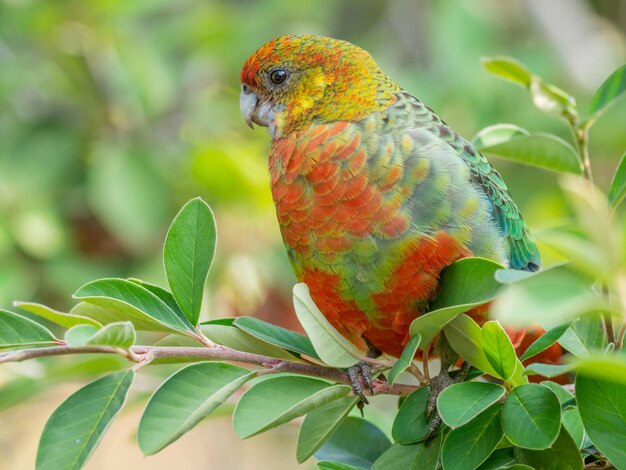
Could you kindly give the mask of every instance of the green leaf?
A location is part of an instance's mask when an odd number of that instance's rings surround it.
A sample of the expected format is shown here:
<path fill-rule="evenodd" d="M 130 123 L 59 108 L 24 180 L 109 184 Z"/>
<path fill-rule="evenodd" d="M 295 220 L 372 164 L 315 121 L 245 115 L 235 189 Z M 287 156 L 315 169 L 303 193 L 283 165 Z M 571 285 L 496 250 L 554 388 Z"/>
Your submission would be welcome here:
<path fill-rule="evenodd" d="M 428 443 L 422 442 L 408 445 L 394 444 L 381 455 L 374 463 L 371 470 L 387 470 L 391 469 L 414 470 L 436 470 L 442 439 L 442 433 L 430 439 Z"/>
<path fill-rule="evenodd" d="M 495 449 L 503 435 L 500 417 L 501 404 L 494 404 L 465 425 L 449 432 L 443 444 L 441 458 L 444 470 L 464 470 L 477 467 L 487 459 Z"/>
<path fill-rule="evenodd" d="M 274 325 L 253 317 L 239 317 L 234 320 L 234 325 L 259 339 L 278 346 L 284 349 L 309 356 L 315 358 L 319 358 L 310 340 L 305 336 L 299 333 Z"/>
<path fill-rule="evenodd" d="M 540 450 L 550 447 L 558 437 L 561 425 L 561 410 L 558 398 L 549 388 L 536 384 L 527 384 L 514 388 L 505 401 L 502 413 L 502 421 L 504 432 L 509 441 L 515 445 L 523 448 Z"/>
<path fill-rule="evenodd" d="M 244 394 L 238 403 L 233 416 L 233 428 L 240 438 L 247 438 L 290 421 L 295 418 L 332 401 L 347 395 L 352 389 L 347 385 L 331 385 L 327 382 L 309 377 L 295 376 L 275 376 L 256 383 L 248 390 Z"/>
<path fill-rule="evenodd" d="M 544 351 L 553 345 L 563 334 L 569 327 L 570 323 L 569 322 L 558 325 L 547 331 L 534 341 L 525 351 L 519 359 L 523 361 L 536 355 Z"/>
<path fill-rule="evenodd" d="M 330 460 L 337 461 L 360 468 L 369 469 L 374 463 L 391 445 L 390 441 L 381 430 L 373 424 L 363 419 L 355 417 L 347 417 L 335 432 L 315 455 L 318 460 Z"/>
<path fill-rule="evenodd" d="M 575 358 L 570 363 L 570 367 L 574 368 L 578 374 L 596 378 L 602 380 L 607 380 L 620 383 L 626 385 L 626 353 L 598 354 L 600 353 L 583 358 Z"/>
<path fill-rule="evenodd" d="M 514 453 L 519 463 L 527 465 L 534 469 L 551 470 L 583 470 L 583 462 L 582 457 L 575 443 L 564 427 L 562 427 L 557 439 L 549 449 L 541 450 L 535 450 L 519 448 L 514 448 Z"/>
<path fill-rule="evenodd" d="M 481 333 L 481 343 L 486 357 L 493 368 L 503 380 L 507 380 L 511 378 L 515 372 L 519 361 L 515 353 L 515 350 L 507 334 L 497 321 L 488 321 L 483 325 Z"/>
<path fill-rule="evenodd" d="M 598 89 L 592 98 L 589 111 L 591 113 L 596 113 L 602 110 L 614 102 L 626 92 L 626 65 L 623 65 L 612 73 Z"/>
<path fill-rule="evenodd" d="M 545 133 L 534 133 L 526 135 L 517 134 L 506 141 L 501 140 L 491 145 L 478 145 L 477 149 L 482 152 L 510 160 L 554 171 L 572 173 L 578 175 L 582 173 L 582 165 L 574 148 L 564 140 L 554 135 Z M 484 133 L 481 140 L 488 141 Z"/>
<path fill-rule="evenodd" d="M 95 326 L 85 324 L 81 325 L 77 325 L 69 329 L 65 334 L 65 340 L 68 346 L 75 347 L 79 347 L 84 346 L 87 342 L 98 330 Z"/>
<path fill-rule="evenodd" d="M 299 283 L 294 286 L 293 291 L 293 298 L 294 306 L 297 317 L 311 341 L 318 355 L 326 364 L 337 367 L 349 367 L 358 362 L 358 358 L 360 354 L 356 347 L 335 330 L 315 304 L 311 298 L 308 287 L 303 283 Z"/>
<path fill-rule="evenodd" d="M 263 355 L 281 359 L 294 360 L 299 361 L 295 356 L 279 347 L 262 340 L 234 326 L 229 326 L 213 322 L 201 324 L 200 328 L 203 334 L 208 338 L 218 344 L 240 351 Z"/>
<path fill-rule="evenodd" d="M 447 325 L 444 329 L 444 333 L 446 338 L 453 350 L 472 365 L 477 368 L 493 376 L 499 376 L 493 368 L 487 358 L 482 348 L 481 337 L 481 328 L 468 316 L 464 314 L 458 316 Z"/>
<path fill-rule="evenodd" d="M 403 350 L 400 358 L 396 362 L 388 374 L 388 381 L 390 384 L 394 384 L 397 377 L 409 367 L 414 358 L 420 342 L 421 338 L 419 334 L 414 334 L 411 338 Z"/>
<path fill-rule="evenodd" d="M 81 468 L 95 449 L 113 419 L 119 412 L 123 404 L 134 377 L 133 370 L 114 372 L 91 383 L 74 393 L 57 408 L 45 425 L 39 444 L 36 465 L 37 470 L 77 470 Z"/>
<path fill-rule="evenodd" d="M 500 449 L 497 449 L 490 455 L 488 459 L 483 462 L 478 468 L 478 470 L 500 470 L 506 468 L 515 463 L 515 459 L 512 448 L 504 448 Z"/>
<path fill-rule="evenodd" d="M 539 324 L 545 328 L 550 328 L 570 319 L 605 305 L 603 301 L 591 288 L 592 281 L 587 277 L 570 269 L 566 266 L 560 266 L 541 272 L 531 277 L 507 286 L 494 302 L 491 311 L 494 317 L 507 325 L 529 326 L 535 323 Z"/>
<path fill-rule="evenodd" d="M 617 468 L 626 468 L 626 416 L 626 384 L 582 375 L 577 375 L 575 389 L 579 412 L 586 432 L 593 443 Z"/>
<path fill-rule="evenodd" d="M 18 346 L 49 345 L 58 341 L 48 329 L 32 320 L 17 314 L 4 310 L 0 309 L 0 349 Z"/>
<path fill-rule="evenodd" d="M 307 414 L 300 429 L 296 453 L 298 463 L 302 463 L 312 456 L 326 441 L 332 435 L 360 399 L 357 397 L 345 397 L 331 402 L 317 409 L 313 410 Z"/>
<path fill-rule="evenodd" d="M 411 324 L 409 330 L 411 335 L 421 334 L 420 348 L 425 348 L 444 327 L 455 317 L 477 306 L 493 300 L 501 286 L 494 278 L 495 272 L 503 267 L 499 263 L 483 258 L 464 258 L 445 268 L 441 273 L 440 280 L 441 291 L 432 305 L 432 311 L 415 319 Z"/>
<path fill-rule="evenodd" d="M 539 273 L 541 271 L 532 272 L 513 269 L 501 269 L 495 272 L 495 277 L 496 281 L 502 284 L 513 284 L 520 281 L 533 276 Z"/>
<path fill-rule="evenodd" d="M 550 388 L 555 394 L 559 400 L 562 407 L 564 403 L 566 403 L 574 399 L 574 395 L 568 391 L 563 387 L 555 382 L 549 381 L 541 381 L 540 385 Z"/>
<path fill-rule="evenodd" d="M 83 324 L 89 324 L 96 327 L 102 326 L 100 323 L 90 318 L 58 311 L 41 304 L 30 302 L 23 302 L 17 301 L 13 303 L 14 306 L 39 316 L 66 328 L 70 328 L 76 325 Z"/>
<path fill-rule="evenodd" d="M 133 326 L 131 322 L 118 322 L 108 324 L 96 332 L 87 340 L 86 345 L 103 346 L 108 346 L 125 349 L 130 348 L 134 343 L 136 339 L 136 334 Z"/>
<path fill-rule="evenodd" d="M 520 62 L 508 57 L 484 57 L 480 59 L 482 64 L 488 72 L 498 77 L 527 88 L 530 86 L 532 75 Z"/>
<path fill-rule="evenodd" d="M 363 467 L 356 467 L 339 462 L 324 460 L 322 461 L 318 461 L 317 464 L 318 469 L 323 470 L 363 470 Z"/>
<path fill-rule="evenodd" d="M 150 398 L 139 424 L 138 437 L 139 446 L 144 455 L 152 455 L 175 441 L 195 426 L 218 407 L 247 381 L 257 374 L 233 365 L 220 362 L 204 362 L 190 365 L 176 372 L 163 383 Z"/>
<path fill-rule="evenodd" d="M 548 378 L 552 378 L 560 375 L 568 373 L 576 368 L 571 364 L 566 364 L 558 365 L 537 363 L 533 363 L 526 366 L 525 371 L 525 375 L 540 375 Z"/>
<path fill-rule="evenodd" d="M 395 442 L 402 444 L 410 444 L 423 441 L 428 432 L 430 423 L 434 417 L 426 421 L 426 409 L 430 392 L 430 385 L 417 390 L 407 397 L 402 404 L 395 418 L 392 429 L 392 435 Z"/>
<path fill-rule="evenodd" d="M 624 153 L 613 176 L 608 196 L 609 202 L 612 207 L 617 207 L 626 196 L 626 153 Z"/>
<path fill-rule="evenodd" d="M 495 384 L 483 382 L 463 382 L 465 383 L 454 384 L 444 389 L 439 395 L 437 401 L 437 408 L 443 421 L 449 426 L 454 429 L 466 424 L 482 412 L 500 399 L 504 395 L 505 390 L 502 386 Z"/>
<path fill-rule="evenodd" d="M 526 130 L 513 124 L 496 124 L 482 129 L 471 140 L 472 144 L 477 148 L 482 148 L 491 146 L 506 142 L 516 137 L 528 135 L 531 134 Z"/>
<path fill-rule="evenodd" d="M 165 289 L 159 286 L 134 278 L 129 278 L 128 280 L 134 283 L 139 285 L 149 291 L 157 297 L 169 307 L 173 311 L 181 318 L 186 317 L 178 305 L 172 293 Z"/>
<path fill-rule="evenodd" d="M 193 331 L 193 327 L 186 318 L 178 316 L 173 310 L 154 294 L 145 288 L 133 282 L 123 279 L 101 279 L 84 285 L 74 294 L 75 298 L 102 308 L 92 311 L 86 310 L 83 314 L 104 324 L 119 321 L 129 320 L 133 323 L 136 329 L 187 332 Z"/>
<path fill-rule="evenodd" d="M 550 114 L 558 114 L 564 116 L 577 116 L 577 108 L 575 99 L 565 91 L 551 84 L 545 82 L 537 76 L 532 76 L 531 83 L 529 89 L 533 103 L 538 110 Z"/>
<path fill-rule="evenodd" d="M 164 246 L 164 261 L 167 278 L 174 297 L 187 318 L 192 325 L 196 325 L 198 321 L 203 295 L 204 288 L 214 256 L 217 236 L 215 220 L 212 212 L 208 205 L 199 197 L 188 202 L 178 213 L 169 229 Z"/>
<path fill-rule="evenodd" d="M 574 441 L 579 449 L 582 449 L 585 439 L 585 433 L 581 417 L 577 407 L 571 407 L 562 412 L 562 421 L 563 425 Z"/>
<path fill-rule="evenodd" d="M 579 357 L 587 357 L 605 349 L 606 341 L 601 315 L 595 312 L 583 315 L 571 323 L 570 328 L 566 330 L 559 340 L 559 344 L 573 354 Z"/>

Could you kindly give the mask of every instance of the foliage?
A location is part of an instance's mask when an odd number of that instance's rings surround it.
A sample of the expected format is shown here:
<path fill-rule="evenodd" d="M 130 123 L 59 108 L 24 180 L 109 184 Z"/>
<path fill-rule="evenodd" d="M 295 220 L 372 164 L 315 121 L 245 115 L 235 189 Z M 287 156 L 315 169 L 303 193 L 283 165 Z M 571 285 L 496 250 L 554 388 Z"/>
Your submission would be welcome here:
<path fill-rule="evenodd" d="M 0 359 L 0 364 L 54 355 L 92 352 L 119 355 L 128 361 L 121 370 L 112 364 L 107 374 L 73 393 L 51 416 L 42 432 L 36 468 L 81 469 L 125 402 L 136 372 L 149 365 L 164 363 L 188 363 L 164 381 L 149 400 L 139 426 L 138 443 L 145 455 L 155 454 L 178 439 L 222 405 L 236 400 L 232 427 L 243 440 L 304 416 L 296 452 L 299 463 L 314 456 L 320 469 L 457 468 L 581 468 L 592 463 L 626 469 L 626 357 L 623 351 L 626 293 L 623 249 L 626 245 L 614 208 L 623 198 L 623 165 L 617 170 L 609 199 L 593 186 L 587 150 L 589 129 L 602 111 L 621 95 L 625 87 L 621 68 L 598 89 L 589 118 L 581 119 L 574 99 L 568 93 L 529 72 L 523 65 L 500 57 L 483 61 L 490 72 L 528 88 L 534 105 L 543 112 L 563 117 L 574 133 L 573 145 L 549 134 L 531 134 L 512 126 L 494 126 L 479 133 L 475 140 L 484 152 L 564 173 L 562 185 L 576 218 L 570 226 L 555 228 L 542 240 L 572 262 L 533 274 L 511 272 L 484 258 L 468 258 L 454 263 L 443 272 L 444 288 L 432 311 L 411 324 L 412 337 L 398 362 L 365 358 L 330 325 L 310 298 L 306 284 L 297 284 L 293 291 L 294 308 L 307 336 L 252 318 L 226 319 L 199 323 L 199 311 L 216 247 L 216 228 L 211 208 L 199 197 L 184 205 L 165 236 L 164 261 L 169 290 L 135 279 L 104 278 L 79 287 L 73 297 L 81 302 L 68 314 L 42 305 L 20 302 L 15 305 L 43 319 L 39 322 L 9 311 L 0 311 Z M 432 438 L 425 440 L 434 416 L 427 417 L 429 370 L 412 360 L 417 348 L 426 349 L 438 335 L 444 335 L 454 351 L 478 370 L 470 381 L 452 386 L 439 395 L 437 405 L 443 421 Z M 405 395 L 393 420 L 392 440 L 372 421 L 351 415 L 359 400 L 351 394 L 346 368 L 362 360 L 369 360 L 376 378 L 370 393 Z M 518 360 L 518 352 L 499 320 L 507 326 L 540 326 L 546 329 Z M 479 325 L 466 312 L 494 300 L 495 320 Z M 542 363 L 541 353 L 557 342 L 570 353 L 562 364 Z M 528 383 L 535 374 L 575 377 L 575 387 L 566 389 L 553 382 Z M 137 330 L 169 334 L 149 345 L 138 344 Z M 67 329 L 60 340 L 44 324 L 44 320 Z M 589 252 L 599 256 L 590 262 Z"/>

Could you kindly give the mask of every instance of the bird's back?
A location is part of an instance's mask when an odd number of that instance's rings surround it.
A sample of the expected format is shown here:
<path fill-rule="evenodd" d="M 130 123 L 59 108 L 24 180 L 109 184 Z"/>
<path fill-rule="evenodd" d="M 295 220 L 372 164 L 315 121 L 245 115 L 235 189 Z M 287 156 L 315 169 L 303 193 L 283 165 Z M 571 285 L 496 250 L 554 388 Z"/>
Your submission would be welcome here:
<path fill-rule="evenodd" d="M 538 263 L 538 255 L 519 213 L 499 175 L 471 145 L 455 134 L 429 109 L 408 93 L 399 92 L 392 106 L 356 122 L 340 121 L 317 124 L 273 141 L 269 162 L 272 189 L 281 230 L 297 277 L 309 286 L 312 297 L 334 326 L 357 345 L 364 346 L 363 337 L 383 352 L 399 355 L 408 337 L 408 324 L 425 310 L 437 293 L 440 270 L 459 258 L 472 255 L 490 258 L 517 268 L 533 269 Z"/>

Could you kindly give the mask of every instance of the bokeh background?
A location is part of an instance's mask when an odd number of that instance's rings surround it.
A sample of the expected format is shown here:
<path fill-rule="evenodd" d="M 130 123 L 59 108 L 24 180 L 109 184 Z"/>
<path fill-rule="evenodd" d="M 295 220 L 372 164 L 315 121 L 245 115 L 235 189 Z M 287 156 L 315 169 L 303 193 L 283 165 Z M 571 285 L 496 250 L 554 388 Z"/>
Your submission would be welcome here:
<path fill-rule="evenodd" d="M 0 307 L 10 308 L 12 300 L 36 300 L 62 310 L 72 306 L 71 294 L 83 283 L 101 277 L 137 277 L 163 285 L 161 245 L 171 219 L 188 199 L 200 195 L 213 207 L 218 223 L 218 252 L 210 277 L 203 317 L 253 315 L 297 329 L 290 305 L 290 290 L 294 280 L 282 247 L 270 197 L 266 163 L 269 139 L 264 128 L 251 133 L 238 113 L 239 67 L 258 46 L 278 35 L 288 33 L 322 34 L 345 39 L 368 49 L 389 74 L 436 111 L 461 134 L 468 138 L 487 125 L 506 121 L 534 131 L 550 131 L 569 139 L 567 128 L 560 121 L 534 110 L 525 91 L 491 77 L 479 64 L 481 55 L 514 56 L 540 75 L 576 95 L 580 109 L 586 109 L 594 89 L 626 59 L 626 0 L 467 0 L 459 1 L 213 0 L 0 0 Z M 132 403 L 115 424 L 86 468 L 93 469 L 295 469 L 296 425 L 290 425 L 241 443 L 231 432 L 227 413 L 209 420 L 161 454 L 144 459 L 133 440 L 144 398 L 159 382 L 149 373 L 140 376 Z M 52 410 L 87 377 L 120 365 L 111 358 L 65 359 L 0 367 L 0 469 L 32 469 L 39 433 Z M 493 159 L 534 231 L 557 224 L 569 216 L 553 174 Z M 622 103 L 605 114 L 591 133 L 591 149 L 596 182 L 606 190 L 613 170 L 626 146 L 626 106 Z M 384 403 L 368 411 L 385 427 Z M 171 369 L 155 367 L 154 375 L 166 375 Z"/>

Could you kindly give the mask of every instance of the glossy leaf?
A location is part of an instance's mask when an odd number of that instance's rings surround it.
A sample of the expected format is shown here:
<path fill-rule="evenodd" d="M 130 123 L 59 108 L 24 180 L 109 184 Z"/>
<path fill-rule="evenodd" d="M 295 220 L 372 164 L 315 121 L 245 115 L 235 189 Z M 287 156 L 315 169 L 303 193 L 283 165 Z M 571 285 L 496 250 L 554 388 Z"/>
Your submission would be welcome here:
<path fill-rule="evenodd" d="M 527 384 L 514 388 L 506 399 L 502 412 L 502 424 L 506 436 L 514 445 L 529 449 L 545 449 L 551 446 L 558 437 L 561 426 L 561 410 L 558 398 L 549 388 L 536 384 Z"/>
<path fill-rule="evenodd" d="M 313 410 L 307 414 L 300 429 L 296 453 L 298 463 L 302 463 L 312 456 L 326 441 L 332 435 L 360 399 L 357 397 L 345 397 L 331 402 L 317 409 Z"/>
<path fill-rule="evenodd" d="M 582 449 L 585 439 L 585 434 L 582 421 L 577 407 L 571 407 L 562 412 L 562 421 L 563 425 L 574 441 L 579 449 Z"/>
<path fill-rule="evenodd" d="M 310 340 L 305 336 L 299 333 L 271 324 L 259 319 L 251 317 L 239 317 L 234 320 L 234 325 L 253 336 L 284 349 L 315 358 L 319 358 Z"/>
<path fill-rule="evenodd" d="M 579 357 L 587 357 L 605 349 L 606 341 L 601 315 L 595 312 L 583 315 L 571 323 L 570 327 L 563 334 L 558 341 L 563 347 L 573 354 Z"/>
<path fill-rule="evenodd" d="M 363 419 L 355 417 L 347 417 L 339 427 L 315 455 L 318 460 L 330 460 L 337 461 L 360 468 L 369 469 L 374 463 L 391 445 L 390 441 L 381 430 L 373 424 Z"/>
<path fill-rule="evenodd" d="M 240 351 L 263 355 L 281 359 L 293 360 L 298 361 L 296 357 L 283 349 L 260 339 L 236 327 L 212 322 L 202 323 L 200 328 L 203 334 L 208 338 L 218 344 Z M 201 344 L 195 343 L 199 346 Z"/>
<path fill-rule="evenodd" d="M 537 76 L 533 76 L 530 85 L 529 90 L 533 103 L 538 110 L 550 114 L 559 114 L 565 116 L 577 116 L 576 103 L 574 98 L 565 91 L 554 85 L 545 82 Z"/>
<path fill-rule="evenodd" d="M 81 468 L 93 452 L 112 421 L 122 407 L 134 377 L 133 370 L 114 372 L 91 383 L 74 393 L 57 408 L 45 425 L 39 444 L 36 465 L 36 470 L 77 470 Z"/>
<path fill-rule="evenodd" d="M 181 318 L 186 317 L 180 308 L 171 292 L 159 286 L 137 279 L 133 278 L 129 278 L 129 281 L 139 285 L 149 291 L 157 297 L 164 303 Z"/>
<path fill-rule="evenodd" d="M 494 302 L 491 311 L 494 317 L 507 325 L 529 326 L 535 323 L 539 324 L 545 328 L 550 328 L 563 322 L 604 305 L 603 301 L 591 288 L 591 280 L 565 266 L 560 266 L 539 273 L 531 277 L 507 286 Z"/>
<path fill-rule="evenodd" d="M 421 338 L 419 334 L 414 334 L 411 338 L 403 350 L 401 357 L 397 360 L 392 368 L 389 372 L 387 378 L 389 383 L 393 384 L 399 375 L 409 367 L 414 358 L 420 342 Z"/>
<path fill-rule="evenodd" d="M 623 66 L 614 71 L 597 90 L 592 98 L 589 111 L 591 113 L 595 113 L 602 110 L 611 104 L 617 99 L 623 96 L 626 91 L 626 65 Z"/>
<path fill-rule="evenodd" d="M 395 418 L 392 429 L 392 435 L 395 442 L 402 444 L 410 444 L 423 441 L 428 432 L 430 423 L 433 417 L 427 421 L 426 418 L 426 408 L 430 391 L 430 385 L 417 390 L 407 397 L 402 404 Z"/>
<path fill-rule="evenodd" d="M 526 366 L 525 371 L 525 375 L 540 375 L 549 378 L 557 377 L 557 376 L 568 373 L 576 368 L 571 364 L 553 364 L 533 363 Z"/>
<path fill-rule="evenodd" d="M 532 75 L 522 64 L 514 59 L 507 57 L 481 57 L 481 62 L 487 71 L 496 76 L 527 88 L 530 86 Z"/>
<path fill-rule="evenodd" d="M 506 142 L 513 138 L 530 134 L 528 131 L 518 126 L 511 124 L 497 124 L 481 129 L 472 139 L 472 144 L 477 148 L 482 148 L 491 146 Z"/>
<path fill-rule="evenodd" d="M 199 197 L 188 202 L 178 213 L 169 229 L 164 246 L 164 262 L 167 278 L 173 295 L 184 314 L 192 325 L 196 325 L 199 317 L 205 283 L 215 254 L 216 237 L 217 237 L 215 220 L 212 212 L 208 205 Z"/>
<path fill-rule="evenodd" d="M 454 384 L 444 389 L 437 398 L 437 408 L 443 421 L 449 426 L 454 429 L 464 425 L 473 419 L 482 412 L 500 399 L 504 395 L 505 390 L 502 386 L 495 384 L 483 382 L 463 382 L 465 383 Z"/>
<path fill-rule="evenodd" d="M 185 317 L 181 317 L 153 293 L 136 283 L 122 279 L 101 279 L 84 285 L 74 294 L 74 298 L 84 301 L 102 308 L 94 313 L 88 311 L 84 314 L 90 317 L 95 314 L 97 320 L 104 324 L 122 320 L 130 320 L 134 325 L 136 329 L 141 329 L 184 332 L 193 331 L 193 327 Z"/>
<path fill-rule="evenodd" d="M 495 449 L 503 435 L 500 417 L 501 404 L 494 404 L 467 424 L 449 432 L 443 443 L 441 458 L 444 470 L 464 470 L 477 467 L 488 458 Z"/>
<path fill-rule="evenodd" d="M 317 462 L 317 468 L 320 470 L 363 470 L 363 467 L 357 467 L 343 463 L 339 462 L 326 460 L 322 460 Z"/>
<path fill-rule="evenodd" d="M 4 310 L 0 309 L 0 348 L 8 348 L 18 346 L 49 345 L 57 341 L 53 334 L 46 328 L 32 320 L 17 314 Z"/>
<path fill-rule="evenodd" d="M 535 450 L 519 448 L 514 448 L 514 453 L 519 463 L 527 465 L 534 469 L 553 470 L 583 470 L 583 462 L 582 457 L 575 443 L 563 426 L 557 438 L 550 448 L 543 450 Z"/>
<path fill-rule="evenodd" d="M 251 388 L 246 391 L 238 403 L 233 416 L 233 427 L 239 438 L 247 438 L 290 421 L 295 418 L 339 398 L 346 396 L 352 389 L 347 385 L 331 385 L 327 382 L 313 378 L 298 376 L 275 376 L 254 384 Z"/>
<path fill-rule="evenodd" d="M 584 358 L 577 358 L 572 360 L 569 365 L 576 370 L 578 374 L 619 383 L 626 385 L 626 357 L 623 353 L 603 354 L 598 353 Z"/>
<path fill-rule="evenodd" d="M 501 286 L 494 278 L 496 270 L 503 269 L 501 265 L 493 261 L 482 258 L 464 258 L 445 268 L 442 272 L 440 278 L 441 291 L 434 302 L 430 312 L 417 318 L 411 323 L 410 330 L 411 335 L 421 334 L 420 348 L 426 347 L 443 328 L 449 322 L 458 315 L 494 299 Z"/>
<path fill-rule="evenodd" d="M 582 165 L 574 148 L 564 140 L 554 135 L 545 133 L 534 133 L 527 135 L 517 135 L 508 140 L 486 146 L 478 145 L 477 149 L 484 153 L 489 154 L 510 160 L 554 171 L 572 173 L 578 175 L 582 173 Z"/>
<path fill-rule="evenodd" d="M 586 432 L 593 443 L 617 468 L 626 468 L 626 463 L 626 407 L 626 383 L 619 383 L 609 380 L 590 377 L 578 374 L 575 385 L 578 408 Z"/>
<path fill-rule="evenodd" d="M 381 455 L 374 463 L 371 470 L 387 470 L 392 469 L 415 470 L 436 470 L 442 441 L 442 434 L 439 434 L 427 442 L 406 445 L 400 444 L 394 444 Z"/>
<path fill-rule="evenodd" d="M 545 380 L 547 381 L 541 381 L 540 385 L 550 388 L 555 394 L 560 402 L 561 406 L 565 403 L 569 402 L 574 399 L 574 395 L 562 386 L 554 382 Z"/>
<path fill-rule="evenodd" d="M 445 336 L 454 351 L 475 367 L 497 377 L 497 373 L 493 368 L 487 358 L 482 348 L 481 335 L 481 328 L 468 316 L 463 314 L 458 316 L 447 325 L 444 329 Z"/>
<path fill-rule="evenodd" d="M 178 371 L 166 380 L 150 398 L 139 425 L 138 436 L 139 445 L 144 455 L 152 455 L 178 439 L 212 412 L 234 393 L 247 381 L 257 374 L 233 365 L 219 362 L 205 362 L 188 366 Z"/>
<path fill-rule="evenodd" d="M 624 153 L 613 176 L 608 196 L 609 202 L 615 208 L 626 196 L 626 153 Z"/>
<path fill-rule="evenodd" d="M 77 325 L 69 329 L 65 334 L 65 341 L 69 346 L 74 347 L 79 347 L 84 346 L 87 342 L 99 329 L 91 325 L 85 325 Z"/>
<path fill-rule="evenodd" d="M 87 340 L 86 345 L 103 346 L 108 346 L 125 349 L 130 348 L 134 343 L 136 339 L 136 334 L 133 326 L 131 322 L 118 322 L 107 324 L 96 332 Z"/>
<path fill-rule="evenodd" d="M 481 332 L 481 343 L 486 357 L 493 368 L 503 380 L 507 380 L 511 378 L 515 372 L 519 362 L 516 355 L 515 350 L 507 334 L 498 322 L 494 321 L 488 321 L 483 326 Z"/>
<path fill-rule="evenodd" d="M 88 317 L 86 317 L 58 311 L 41 304 L 30 302 L 16 302 L 13 303 L 14 306 L 39 316 L 66 328 L 70 328 L 76 325 L 83 324 L 89 324 L 96 327 L 102 326 L 100 323 Z"/>
<path fill-rule="evenodd" d="M 515 464 L 515 458 L 513 454 L 513 449 L 509 447 L 510 448 L 505 448 L 497 449 L 490 455 L 488 459 L 483 462 L 478 468 L 478 470 L 501 470 L 507 468 L 511 465 Z"/>
<path fill-rule="evenodd" d="M 326 364 L 337 367 L 349 367 L 358 362 L 359 352 L 351 343 L 335 330 L 312 300 L 307 286 L 303 283 L 299 283 L 294 286 L 293 291 L 293 298 L 296 315 L 311 341 L 318 355 Z"/>
<path fill-rule="evenodd" d="M 544 351 L 553 345 L 563 334 L 569 327 L 571 323 L 563 323 L 552 328 L 544 333 L 531 344 L 524 352 L 520 358 L 523 361 L 532 357 Z"/>

